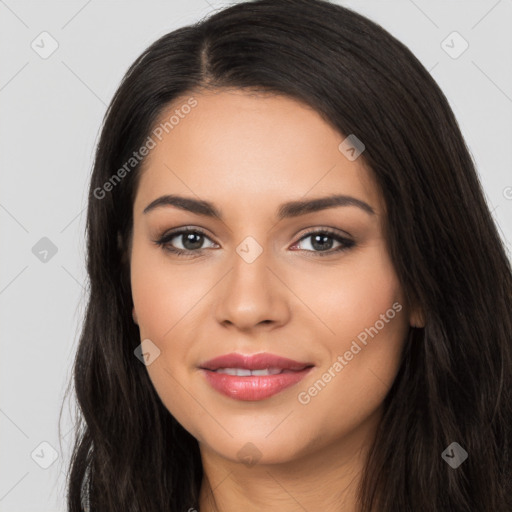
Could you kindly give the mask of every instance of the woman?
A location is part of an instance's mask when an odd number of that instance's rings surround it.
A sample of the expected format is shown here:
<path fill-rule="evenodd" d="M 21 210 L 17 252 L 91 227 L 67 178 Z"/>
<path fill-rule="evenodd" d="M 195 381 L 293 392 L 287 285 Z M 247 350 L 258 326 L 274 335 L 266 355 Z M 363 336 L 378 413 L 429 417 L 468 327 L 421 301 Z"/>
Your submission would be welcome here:
<path fill-rule="evenodd" d="M 357 13 L 322 0 L 259 0 L 230 7 L 200 22 L 165 35 L 148 48 L 129 69 L 106 114 L 91 180 L 87 225 L 90 296 L 75 366 L 74 382 L 81 415 L 69 477 L 69 511 L 78 511 L 87 499 L 90 510 L 183 511 L 278 510 L 409 511 L 512 511 L 511 490 L 512 359 L 511 266 L 486 204 L 472 160 L 444 94 L 412 53 L 382 28 Z"/>

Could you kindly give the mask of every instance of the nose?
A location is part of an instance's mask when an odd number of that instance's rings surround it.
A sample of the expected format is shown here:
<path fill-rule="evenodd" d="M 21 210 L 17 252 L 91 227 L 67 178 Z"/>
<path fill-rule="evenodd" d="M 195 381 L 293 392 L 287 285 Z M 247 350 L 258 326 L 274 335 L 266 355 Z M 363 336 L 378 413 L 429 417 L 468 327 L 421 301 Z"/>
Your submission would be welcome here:
<path fill-rule="evenodd" d="M 217 321 L 225 327 L 232 326 L 243 331 L 249 331 L 257 328 L 270 330 L 283 325 L 290 320 L 290 290 L 285 286 L 283 277 L 271 267 L 272 263 L 265 250 L 260 256 L 250 263 L 235 253 L 233 260 L 233 266 L 219 285 L 219 295 L 215 312 Z"/>

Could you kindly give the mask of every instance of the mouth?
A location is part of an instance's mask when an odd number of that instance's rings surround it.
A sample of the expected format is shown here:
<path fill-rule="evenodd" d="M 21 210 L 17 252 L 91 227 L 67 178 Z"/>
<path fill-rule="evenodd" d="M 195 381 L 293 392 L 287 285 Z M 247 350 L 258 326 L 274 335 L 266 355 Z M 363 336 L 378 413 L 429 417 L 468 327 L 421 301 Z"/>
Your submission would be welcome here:
<path fill-rule="evenodd" d="M 209 370 L 218 373 L 229 375 L 242 377 L 255 376 L 262 376 L 277 375 L 283 373 L 292 373 L 299 370 L 292 370 L 274 367 L 273 368 L 269 367 L 269 368 L 258 369 L 252 370 L 244 368 L 219 368 L 215 370 Z"/>
<path fill-rule="evenodd" d="M 201 364 L 199 368 L 210 386 L 220 393 L 233 399 L 247 401 L 256 401 L 268 398 L 295 384 L 304 378 L 315 366 L 311 363 L 305 363 L 266 353 L 247 355 L 234 353 L 221 356 Z"/>

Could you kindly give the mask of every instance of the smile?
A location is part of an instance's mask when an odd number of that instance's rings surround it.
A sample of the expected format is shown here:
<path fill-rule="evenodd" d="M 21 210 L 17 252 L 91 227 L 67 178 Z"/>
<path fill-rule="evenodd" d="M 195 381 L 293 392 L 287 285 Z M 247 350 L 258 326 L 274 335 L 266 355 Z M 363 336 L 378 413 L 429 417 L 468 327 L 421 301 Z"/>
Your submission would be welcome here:
<path fill-rule="evenodd" d="M 310 363 L 303 363 L 271 354 L 265 353 L 246 355 L 234 353 L 218 357 L 202 364 L 199 368 L 208 383 L 213 389 L 230 398 L 246 401 L 256 401 L 266 399 L 301 381 L 314 366 Z"/>

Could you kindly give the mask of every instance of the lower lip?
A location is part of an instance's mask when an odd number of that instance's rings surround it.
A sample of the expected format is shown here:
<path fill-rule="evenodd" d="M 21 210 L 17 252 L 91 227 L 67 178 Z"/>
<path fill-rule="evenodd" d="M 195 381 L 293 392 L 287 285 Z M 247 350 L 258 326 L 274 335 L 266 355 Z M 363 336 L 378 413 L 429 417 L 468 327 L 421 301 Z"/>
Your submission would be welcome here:
<path fill-rule="evenodd" d="M 248 401 L 254 401 L 266 399 L 299 382 L 308 374 L 312 367 L 307 367 L 304 370 L 265 376 L 251 376 L 243 377 L 219 373 L 211 370 L 201 369 L 207 380 L 212 387 L 219 392 L 233 399 Z"/>

